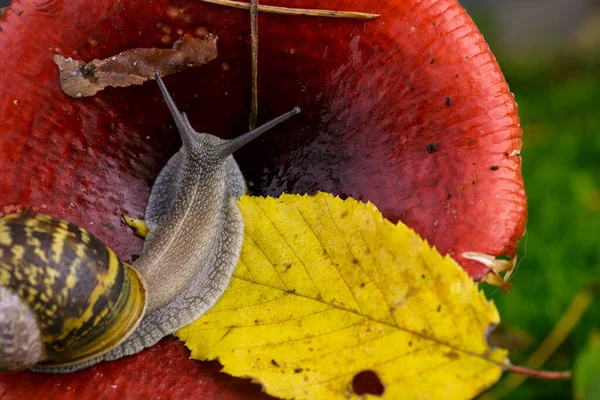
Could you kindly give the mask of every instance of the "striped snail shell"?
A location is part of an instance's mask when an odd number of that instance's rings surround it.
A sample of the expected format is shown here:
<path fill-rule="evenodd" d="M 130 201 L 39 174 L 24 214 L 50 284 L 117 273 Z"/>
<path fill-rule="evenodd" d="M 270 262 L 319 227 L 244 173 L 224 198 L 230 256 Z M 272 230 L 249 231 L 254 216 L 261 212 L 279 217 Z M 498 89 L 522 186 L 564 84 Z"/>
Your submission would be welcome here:
<path fill-rule="evenodd" d="M 29 215 L 12 214 L 0 218 L 0 371 L 17 371 L 28 367 L 37 361 L 42 365 L 62 366 L 80 362 L 103 354 L 121 343 L 138 325 L 143 317 L 146 304 L 146 293 L 144 281 L 137 271 L 119 260 L 113 251 L 88 232 L 68 222 L 43 215 Z"/>

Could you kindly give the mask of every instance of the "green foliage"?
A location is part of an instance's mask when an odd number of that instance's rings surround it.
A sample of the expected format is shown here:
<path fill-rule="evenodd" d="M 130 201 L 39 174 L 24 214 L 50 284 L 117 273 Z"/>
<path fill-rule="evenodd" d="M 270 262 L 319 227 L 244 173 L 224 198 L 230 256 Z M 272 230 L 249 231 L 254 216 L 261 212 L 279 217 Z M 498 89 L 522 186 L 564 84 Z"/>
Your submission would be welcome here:
<path fill-rule="evenodd" d="M 600 279 L 600 245 L 598 233 L 600 229 L 600 124 L 598 109 L 600 102 L 600 63 L 589 61 L 573 62 L 572 58 L 562 63 L 558 60 L 543 65 L 505 60 L 499 55 L 498 59 L 519 105 L 519 112 L 524 133 L 523 170 L 529 205 L 527 232 L 520 245 L 519 254 L 521 261 L 512 281 L 513 290 L 508 297 L 498 291 L 492 295 L 502 317 L 502 324 L 506 332 L 520 332 L 531 339 L 529 345 L 519 349 L 510 348 L 513 363 L 522 363 L 550 331 L 577 292 Z M 574 331 L 543 369 L 571 369 L 578 353 L 582 351 L 589 333 L 600 321 L 600 305 L 597 298 Z M 571 398 L 571 382 L 545 382 L 532 379 L 510 395 L 509 399 Z"/>
<path fill-rule="evenodd" d="M 495 35 L 502 32 L 495 24 L 494 14 L 482 4 L 469 10 L 495 53 L 518 104 L 523 132 L 523 171 L 529 204 L 527 232 L 519 247 L 520 263 L 512 280 L 513 290 L 509 296 L 490 288 L 486 290 L 496 303 L 502 319 L 496 344 L 508 348 L 513 363 L 523 363 L 549 333 L 576 294 L 590 285 L 600 288 L 600 117 L 600 50 L 595 46 L 581 47 L 581 37 L 573 35 L 570 42 L 554 48 L 540 45 L 536 55 L 519 53 L 503 43 L 502 38 Z M 598 330 L 600 318 L 600 301 L 597 296 L 575 329 L 543 368 L 549 370 L 576 369 L 574 381 L 550 382 L 531 379 L 504 398 L 512 400 L 549 399 L 569 399 L 581 384 L 583 363 L 588 352 L 585 347 L 589 334 Z M 597 33 L 589 31 L 590 39 Z"/>
<path fill-rule="evenodd" d="M 600 333 L 596 332 L 590 335 L 589 344 L 577 358 L 574 368 L 574 398 L 577 400 L 591 400 L 600 398 Z"/>

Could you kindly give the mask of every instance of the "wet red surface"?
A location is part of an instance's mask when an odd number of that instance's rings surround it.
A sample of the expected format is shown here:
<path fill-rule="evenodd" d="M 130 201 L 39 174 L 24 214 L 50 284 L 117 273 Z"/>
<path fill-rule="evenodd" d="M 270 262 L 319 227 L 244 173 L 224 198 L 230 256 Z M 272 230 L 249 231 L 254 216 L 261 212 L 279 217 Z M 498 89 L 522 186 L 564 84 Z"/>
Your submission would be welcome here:
<path fill-rule="evenodd" d="M 487 272 L 486 266 L 461 258 L 462 251 L 514 255 L 516 244 L 525 229 L 526 203 L 521 173 L 521 132 L 514 99 L 486 43 L 462 8 L 453 0 L 339 2 L 298 0 L 285 5 L 382 13 L 380 18 L 369 21 L 343 20 L 260 14 L 259 21 L 259 124 L 298 105 L 304 112 L 235 155 L 256 194 L 302 193 L 322 190 L 375 203 L 389 219 L 404 221 L 444 253 L 451 253 L 476 280 Z M 156 0 L 74 2 L 62 0 L 16 0 L 0 21 L 0 74 L 2 81 L 0 88 L 0 206 L 10 210 L 29 208 L 76 222 L 101 238 L 127 262 L 142 246 L 122 222 L 121 213 L 142 217 L 153 178 L 181 144 L 155 83 L 123 89 L 108 89 L 91 98 L 73 100 L 60 91 L 57 68 L 51 60 L 54 53 L 87 61 L 138 47 L 170 47 L 180 34 L 214 33 L 219 37 L 217 61 L 165 79 L 180 109 L 187 112 L 195 129 L 230 138 L 246 131 L 250 104 L 249 12 L 196 2 Z M 113 363 L 94 368 L 97 374 L 117 373 Z M 43 380 L 53 387 L 60 378 L 39 378 L 31 389 L 41 389 Z M 7 378 L 0 378 L 0 392 L 13 399 Z M 90 381 L 90 385 L 105 394 L 104 383 Z M 72 375 L 89 381 L 90 371 Z"/>
<path fill-rule="evenodd" d="M 197 362 L 189 359 L 189 351 L 176 338 L 166 338 L 150 349 L 137 355 L 70 374 L 43 374 L 28 372 L 4 375 L 0 375 L 0 396 L 3 400 L 14 399 L 40 400 L 45 399 L 164 399 L 184 399 L 189 398 L 213 400 L 238 400 L 250 398 L 260 400 L 273 398 L 261 392 L 261 386 L 244 379 L 235 378 L 219 372 L 222 366 L 217 362 Z"/>

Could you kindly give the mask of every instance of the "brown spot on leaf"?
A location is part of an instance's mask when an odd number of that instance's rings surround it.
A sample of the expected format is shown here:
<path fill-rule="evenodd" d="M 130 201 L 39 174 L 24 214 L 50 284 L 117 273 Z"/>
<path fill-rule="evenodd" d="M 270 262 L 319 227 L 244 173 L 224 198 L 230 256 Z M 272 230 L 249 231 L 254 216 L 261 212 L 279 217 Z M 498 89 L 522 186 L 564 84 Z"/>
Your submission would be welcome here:
<path fill-rule="evenodd" d="M 444 353 L 445 354 L 443 355 L 451 360 L 455 360 L 459 358 L 460 358 L 460 356 L 457 352 L 453 351 L 448 351 L 450 352 Z"/>
<path fill-rule="evenodd" d="M 229 328 L 221 338 L 220 340 L 222 340 L 231 333 L 231 331 L 235 328 L 237 328 L 236 324 L 229 327 Z"/>
<path fill-rule="evenodd" d="M 375 371 L 370 370 L 366 370 L 358 373 L 353 377 L 352 384 L 352 388 L 353 392 L 360 396 L 367 394 L 382 396 L 384 392 L 385 388 L 378 375 Z"/>

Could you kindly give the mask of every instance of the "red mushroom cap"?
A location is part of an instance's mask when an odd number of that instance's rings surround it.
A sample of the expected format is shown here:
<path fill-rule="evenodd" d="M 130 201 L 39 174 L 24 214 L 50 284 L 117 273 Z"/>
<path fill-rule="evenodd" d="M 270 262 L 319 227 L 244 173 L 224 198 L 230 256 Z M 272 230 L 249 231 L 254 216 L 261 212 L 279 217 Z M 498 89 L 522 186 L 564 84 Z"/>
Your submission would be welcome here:
<path fill-rule="evenodd" d="M 392 220 L 402 220 L 444 253 L 452 254 L 476 280 L 490 271 L 484 264 L 462 258 L 465 251 L 512 256 L 525 227 L 526 205 L 520 162 L 521 134 L 516 105 L 496 61 L 471 19 L 455 0 L 427 0 L 347 2 L 300 0 L 286 6 L 338 9 L 381 13 L 381 17 L 371 21 L 342 20 L 263 14 L 259 15 L 259 123 L 298 105 L 304 110 L 301 116 L 235 154 L 254 192 L 268 194 L 326 191 L 373 202 Z M 165 79 L 179 107 L 187 112 L 196 130 L 234 137 L 247 130 L 250 95 L 249 12 L 195 1 L 115 1 L 15 0 L 0 21 L 0 75 L 3 81 L 0 90 L 0 212 L 19 211 L 27 207 L 75 222 L 99 236 L 126 261 L 142 247 L 121 221 L 121 213 L 142 216 L 153 179 L 180 144 L 156 85 L 106 90 L 90 98 L 74 100 L 61 93 L 53 54 L 84 60 L 101 59 L 135 47 L 168 47 L 181 34 L 204 35 L 207 31 L 218 35 L 218 59 L 209 64 Z M 92 368 L 98 375 L 110 370 L 110 363 Z M 9 387 L 11 378 L 1 377 L 0 392 Z M 76 376 L 90 378 L 85 370 Z"/>
<path fill-rule="evenodd" d="M 222 366 L 217 362 L 195 362 L 189 358 L 189 352 L 181 342 L 174 338 L 166 338 L 149 350 L 134 356 L 69 374 L 52 374 L 36 373 L 28 371 L 19 373 L 0 375 L 0 395 L 2 399 L 35 400 L 58 399 L 63 400 L 112 399 L 180 399 L 225 400 L 242 400 L 246 399 L 265 400 L 274 398 L 261 392 L 260 385 L 251 383 L 248 379 L 236 378 L 219 372 Z"/>

